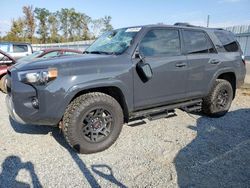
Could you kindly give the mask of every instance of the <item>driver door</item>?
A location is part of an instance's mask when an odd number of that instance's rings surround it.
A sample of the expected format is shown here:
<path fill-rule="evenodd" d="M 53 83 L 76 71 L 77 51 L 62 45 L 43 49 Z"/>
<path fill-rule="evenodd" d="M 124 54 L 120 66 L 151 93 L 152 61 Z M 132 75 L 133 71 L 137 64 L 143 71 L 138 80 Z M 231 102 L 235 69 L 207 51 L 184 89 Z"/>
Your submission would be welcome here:
<path fill-rule="evenodd" d="M 144 58 L 144 63 L 150 64 L 152 71 L 153 75 L 151 79 L 147 82 L 143 82 L 137 72 L 134 68 L 134 101 L 135 109 L 150 107 L 174 102 L 178 100 L 182 100 L 186 96 L 187 84 L 188 69 L 186 56 L 181 54 L 181 44 L 179 30 L 177 29 L 167 28 L 165 29 L 155 29 L 151 30 L 146 33 L 139 45 L 139 52 Z M 134 63 L 138 63 L 139 59 L 134 59 Z"/>

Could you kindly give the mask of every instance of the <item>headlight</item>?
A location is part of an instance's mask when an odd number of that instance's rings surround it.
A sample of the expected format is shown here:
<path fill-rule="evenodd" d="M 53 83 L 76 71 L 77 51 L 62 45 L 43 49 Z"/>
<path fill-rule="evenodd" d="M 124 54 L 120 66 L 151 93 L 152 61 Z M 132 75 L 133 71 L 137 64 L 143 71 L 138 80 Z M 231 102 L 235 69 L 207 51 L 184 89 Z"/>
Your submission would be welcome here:
<path fill-rule="evenodd" d="M 25 83 L 34 84 L 41 84 L 41 85 L 46 83 L 57 78 L 58 74 L 58 70 L 55 68 L 51 68 L 47 69 L 35 70 L 19 72 L 18 75 L 20 81 Z"/>

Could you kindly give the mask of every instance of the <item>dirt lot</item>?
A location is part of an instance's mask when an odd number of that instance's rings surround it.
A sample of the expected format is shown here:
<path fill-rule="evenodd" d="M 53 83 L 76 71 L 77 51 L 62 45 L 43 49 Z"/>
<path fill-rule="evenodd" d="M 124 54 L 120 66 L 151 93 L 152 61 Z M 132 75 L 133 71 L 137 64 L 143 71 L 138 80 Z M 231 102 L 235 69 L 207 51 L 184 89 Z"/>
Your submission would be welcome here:
<path fill-rule="evenodd" d="M 123 187 L 250 187 L 250 91 L 245 89 L 238 92 L 236 99 L 233 103 L 231 110 L 225 117 L 214 119 L 193 114 L 188 114 L 178 110 L 176 117 L 149 122 L 125 125 L 117 142 L 109 149 L 100 153 L 89 155 L 78 155 L 68 147 L 58 129 L 43 126 L 21 125 L 10 120 L 7 113 L 4 102 L 4 95 L 0 93 L 0 187 Z"/>

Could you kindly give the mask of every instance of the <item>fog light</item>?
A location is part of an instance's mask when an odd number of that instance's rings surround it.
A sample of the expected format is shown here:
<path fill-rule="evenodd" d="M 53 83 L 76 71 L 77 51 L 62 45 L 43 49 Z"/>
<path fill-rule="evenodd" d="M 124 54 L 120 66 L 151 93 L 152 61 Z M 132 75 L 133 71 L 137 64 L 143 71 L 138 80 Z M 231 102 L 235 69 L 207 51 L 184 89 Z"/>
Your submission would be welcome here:
<path fill-rule="evenodd" d="M 32 98 L 31 102 L 33 107 L 36 109 L 39 109 L 39 102 L 37 98 L 35 97 L 33 98 Z"/>

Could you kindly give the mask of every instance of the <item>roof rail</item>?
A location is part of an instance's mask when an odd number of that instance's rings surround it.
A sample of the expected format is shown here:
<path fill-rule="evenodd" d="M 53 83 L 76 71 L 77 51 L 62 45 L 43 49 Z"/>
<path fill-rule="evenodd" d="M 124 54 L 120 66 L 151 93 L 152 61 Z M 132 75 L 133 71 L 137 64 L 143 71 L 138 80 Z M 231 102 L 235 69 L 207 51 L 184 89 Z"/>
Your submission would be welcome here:
<path fill-rule="evenodd" d="M 192 25 L 188 23 L 187 23 L 178 22 L 173 25 L 177 26 L 181 26 L 192 27 L 198 27 L 193 25 Z"/>

